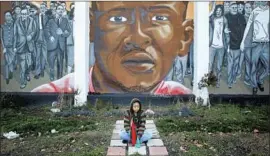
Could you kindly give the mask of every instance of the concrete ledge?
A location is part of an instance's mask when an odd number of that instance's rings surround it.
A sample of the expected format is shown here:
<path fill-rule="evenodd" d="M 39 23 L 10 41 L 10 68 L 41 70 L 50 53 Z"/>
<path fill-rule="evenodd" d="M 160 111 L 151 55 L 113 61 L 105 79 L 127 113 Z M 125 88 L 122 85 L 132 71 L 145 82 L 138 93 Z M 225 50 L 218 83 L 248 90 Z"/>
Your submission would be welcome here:
<path fill-rule="evenodd" d="M 141 95 L 133 94 L 104 94 L 96 95 L 88 94 L 88 102 L 94 104 L 96 98 L 104 100 L 104 102 L 109 101 L 113 103 L 116 103 L 125 105 L 129 105 L 130 100 L 135 96 L 139 98 L 143 103 L 148 103 L 151 101 L 152 105 L 157 106 L 166 106 L 171 104 L 179 99 L 183 100 L 185 102 L 194 101 L 195 97 L 194 95 L 184 95 L 172 96 L 158 97 L 151 95 L 139 94 Z M 260 95 L 238 94 L 210 94 L 211 105 L 214 106 L 215 104 L 226 103 L 235 103 L 236 105 L 241 104 L 245 105 L 246 103 L 257 106 L 269 104 L 270 102 L 269 95 Z M 55 101 L 60 93 L 41 93 L 21 92 L 1 92 L 0 95 L 3 96 L 5 95 L 10 96 L 15 99 L 20 99 L 19 106 L 28 106 L 51 105 L 52 102 Z M 65 94 L 65 96 L 69 96 L 74 97 L 74 94 Z M 23 104 L 20 102 L 23 101 Z M 16 100 L 15 103 L 18 101 Z"/>

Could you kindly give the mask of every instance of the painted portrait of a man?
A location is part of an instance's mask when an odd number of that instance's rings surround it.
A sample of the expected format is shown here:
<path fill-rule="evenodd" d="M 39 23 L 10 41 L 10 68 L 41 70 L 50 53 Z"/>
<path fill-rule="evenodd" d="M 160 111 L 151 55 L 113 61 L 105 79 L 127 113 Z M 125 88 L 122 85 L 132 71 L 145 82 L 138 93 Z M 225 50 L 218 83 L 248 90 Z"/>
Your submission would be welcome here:
<path fill-rule="evenodd" d="M 169 72 L 173 64 L 174 59 L 178 56 L 186 56 L 193 39 L 193 20 L 186 20 L 187 6 L 189 2 L 148 2 L 92 2 L 90 27 L 91 34 L 90 39 L 94 44 L 95 63 L 89 70 L 89 92 L 108 93 L 123 93 L 128 92 L 135 93 L 148 93 L 156 95 L 164 94 L 171 95 L 189 94 L 192 92 L 183 85 L 174 81 L 164 81 L 164 79 Z M 37 87 L 31 92 L 58 92 L 63 91 L 68 92 L 72 92 L 76 90 L 74 83 L 74 74 L 71 73 L 58 80 Z"/>

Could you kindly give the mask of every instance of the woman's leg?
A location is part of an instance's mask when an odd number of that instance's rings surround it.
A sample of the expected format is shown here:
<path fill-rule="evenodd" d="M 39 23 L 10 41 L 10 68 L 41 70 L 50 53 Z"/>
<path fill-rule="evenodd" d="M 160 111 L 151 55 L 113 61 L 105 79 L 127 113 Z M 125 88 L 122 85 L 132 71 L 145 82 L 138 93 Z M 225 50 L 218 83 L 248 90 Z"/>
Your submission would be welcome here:
<path fill-rule="evenodd" d="M 144 142 L 150 140 L 152 137 L 152 131 L 148 130 L 145 130 L 143 135 L 140 140 L 142 142 Z"/>
<path fill-rule="evenodd" d="M 130 137 L 128 133 L 125 131 L 121 131 L 120 134 L 120 138 L 123 140 L 130 141 Z"/>

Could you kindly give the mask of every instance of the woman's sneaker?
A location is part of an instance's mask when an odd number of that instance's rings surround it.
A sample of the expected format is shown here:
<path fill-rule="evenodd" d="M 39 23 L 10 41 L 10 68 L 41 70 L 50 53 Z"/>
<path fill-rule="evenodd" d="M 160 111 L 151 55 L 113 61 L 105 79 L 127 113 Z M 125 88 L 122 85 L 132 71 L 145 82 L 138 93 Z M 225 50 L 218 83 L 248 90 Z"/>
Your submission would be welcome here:
<path fill-rule="evenodd" d="M 123 145 L 124 144 L 127 144 L 129 142 L 126 140 L 122 140 Z"/>
<path fill-rule="evenodd" d="M 147 144 L 148 142 L 149 141 L 144 141 L 141 143 Z"/>

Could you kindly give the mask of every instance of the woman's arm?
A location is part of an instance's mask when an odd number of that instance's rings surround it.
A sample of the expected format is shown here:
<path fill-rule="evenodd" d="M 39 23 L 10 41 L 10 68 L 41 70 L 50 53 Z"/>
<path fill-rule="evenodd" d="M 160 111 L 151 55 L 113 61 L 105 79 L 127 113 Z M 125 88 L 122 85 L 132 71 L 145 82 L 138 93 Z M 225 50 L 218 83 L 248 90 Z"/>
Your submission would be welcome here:
<path fill-rule="evenodd" d="M 141 114 L 140 120 L 140 124 L 138 128 L 138 137 L 141 138 L 146 128 L 145 129 L 146 120 L 146 116 L 144 112 Z"/>
<path fill-rule="evenodd" d="M 126 132 L 130 131 L 130 116 L 128 111 L 126 111 L 124 115 L 124 127 L 126 131 Z"/>

